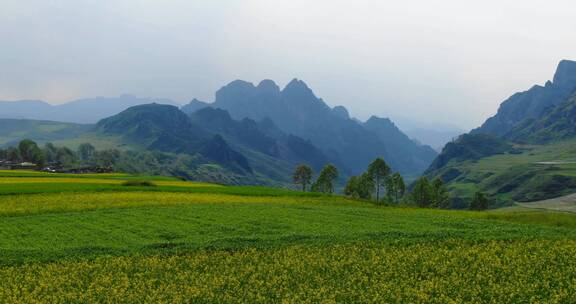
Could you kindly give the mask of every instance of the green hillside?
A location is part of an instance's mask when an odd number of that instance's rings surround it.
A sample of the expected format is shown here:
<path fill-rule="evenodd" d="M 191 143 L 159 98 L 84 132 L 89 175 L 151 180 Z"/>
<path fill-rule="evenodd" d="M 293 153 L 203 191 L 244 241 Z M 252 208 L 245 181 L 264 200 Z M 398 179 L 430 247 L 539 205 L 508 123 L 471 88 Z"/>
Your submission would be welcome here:
<path fill-rule="evenodd" d="M 494 206 L 510 205 L 514 202 L 536 201 L 560 196 L 576 192 L 576 140 L 567 140 L 541 145 L 513 144 L 507 151 L 474 159 L 451 159 L 438 168 L 434 168 L 427 173 L 433 176 L 438 176 L 446 180 L 454 198 L 454 207 L 465 208 L 476 191 L 483 191 L 492 197 Z"/>
<path fill-rule="evenodd" d="M 370 203 L 331 196 L 259 187 L 235 187 L 179 181 L 171 178 L 120 174 L 83 175 L 39 173 L 26 171 L 0 171 L 0 298 L 4 302 L 127 302 L 177 303 L 181 302 L 256 303 L 283 302 L 467 302 L 566 302 L 576 296 L 572 286 L 576 279 L 576 216 L 541 211 L 517 211 L 471 212 L 377 206 Z"/>
<path fill-rule="evenodd" d="M 576 62 L 563 59 L 558 66 L 553 82 L 548 81 L 545 86 L 536 85 L 529 90 L 515 94 L 501 104 L 496 115 L 486 120 L 482 126 L 447 144 L 425 173 L 429 178 L 440 178 L 448 183 L 452 195 L 453 207 L 466 209 L 477 192 L 487 193 L 491 207 L 510 205 L 516 202 L 529 202 L 559 197 L 576 192 Z"/>

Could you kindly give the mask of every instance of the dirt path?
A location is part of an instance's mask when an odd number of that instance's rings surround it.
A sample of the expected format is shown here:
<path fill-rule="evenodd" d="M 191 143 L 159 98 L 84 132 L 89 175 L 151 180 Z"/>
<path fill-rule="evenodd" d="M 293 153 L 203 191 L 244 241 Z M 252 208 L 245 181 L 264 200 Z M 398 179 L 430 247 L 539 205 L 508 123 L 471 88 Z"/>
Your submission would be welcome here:
<path fill-rule="evenodd" d="M 576 164 L 576 162 L 574 161 L 543 161 L 541 162 L 536 162 L 536 164 L 543 165 L 559 165 L 572 164 Z"/>
<path fill-rule="evenodd" d="M 527 203 L 516 203 L 516 205 L 524 208 L 545 210 L 558 211 L 565 212 L 576 213 L 576 194 L 569 195 L 557 198 L 540 201 Z"/>

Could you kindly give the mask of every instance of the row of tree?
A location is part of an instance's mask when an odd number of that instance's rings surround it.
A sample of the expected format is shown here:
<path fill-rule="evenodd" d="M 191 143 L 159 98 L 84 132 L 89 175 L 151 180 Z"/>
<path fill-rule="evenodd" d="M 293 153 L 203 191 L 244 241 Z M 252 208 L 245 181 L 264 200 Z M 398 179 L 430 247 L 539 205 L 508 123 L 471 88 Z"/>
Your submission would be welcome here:
<path fill-rule="evenodd" d="M 0 149 L 0 160 L 16 163 L 20 163 L 25 162 L 32 163 L 40 167 L 49 165 L 54 166 L 70 167 L 82 165 L 103 166 L 111 166 L 120 155 L 120 151 L 116 150 L 107 150 L 97 151 L 91 144 L 87 143 L 81 144 L 75 152 L 67 147 L 57 147 L 50 142 L 41 147 L 36 142 L 26 139 L 21 141 L 17 146 L 4 149 Z"/>
<path fill-rule="evenodd" d="M 369 164 L 367 171 L 360 175 L 350 177 L 345 186 L 344 194 L 351 197 L 369 200 L 374 199 L 378 203 L 385 201 L 392 203 L 399 203 L 405 195 L 406 191 L 406 185 L 402 176 L 397 172 L 393 173 L 390 167 L 383 159 L 379 157 Z"/>
<path fill-rule="evenodd" d="M 313 175 L 313 171 L 311 167 L 307 165 L 302 164 L 302 165 L 297 166 L 293 175 L 293 179 L 294 183 L 301 186 L 302 191 L 307 191 L 307 187 L 311 184 L 311 191 L 316 192 L 328 193 L 330 194 L 334 192 L 335 184 L 339 176 L 338 169 L 334 165 L 330 164 L 326 165 L 321 171 L 317 179 L 312 183 Z"/>
<path fill-rule="evenodd" d="M 401 174 L 397 172 L 392 173 L 390 166 L 383 159 L 379 157 L 369 164 L 367 171 L 360 175 L 350 177 L 347 182 L 344 188 L 344 194 L 350 197 L 367 200 L 373 200 L 379 203 L 405 203 L 427 208 L 449 208 L 451 203 L 450 194 L 446 185 L 439 177 L 431 181 L 425 176 L 418 179 L 413 185 L 410 193 L 407 193 L 407 187 Z M 310 190 L 314 192 L 334 193 L 334 184 L 338 176 L 338 170 L 332 165 L 328 165 L 322 170 L 314 183 L 312 183 L 313 175 L 312 169 L 306 165 L 297 166 L 293 176 L 294 182 L 300 186 L 303 191 L 307 191 L 310 184 L 312 184 Z M 481 210 L 487 208 L 487 199 L 483 194 L 479 194 L 471 205 L 474 210 Z"/>

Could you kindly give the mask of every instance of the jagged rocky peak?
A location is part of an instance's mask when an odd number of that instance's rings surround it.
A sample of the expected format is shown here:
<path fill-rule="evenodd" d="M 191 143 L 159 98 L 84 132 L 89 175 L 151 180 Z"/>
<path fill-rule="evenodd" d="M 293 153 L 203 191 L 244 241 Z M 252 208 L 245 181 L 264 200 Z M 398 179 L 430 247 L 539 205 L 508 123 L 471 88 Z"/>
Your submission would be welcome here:
<path fill-rule="evenodd" d="M 272 80 L 268 79 L 264 79 L 266 80 L 263 80 L 258 84 L 257 89 L 262 92 L 275 95 L 280 93 L 280 89 L 278 85 Z"/>
<path fill-rule="evenodd" d="M 187 114 L 191 114 L 197 111 L 207 107 L 210 107 L 210 104 L 206 102 L 199 100 L 195 98 L 187 104 L 181 107 L 182 111 Z"/>
<path fill-rule="evenodd" d="M 283 91 L 285 93 L 309 93 L 313 95 L 312 91 L 307 85 L 304 81 L 295 78 L 287 84 Z"/>
<path fill-rule="evenodd" d="M 341 118 L 347 119 L 351 118 L 350 117 L 348 110 L 343 106 L 337 106 L 332 109 L 332 110 L 335 115 Z"/>
<path fill-rule="evenodd" d="M 576 88 L 576 61 L 566 60 L 562 60 L 559 64 L 557 68 L 556 72 L 554 76 L 553 83 L 558 86 L 571 90 Z"/>
<path fill-rule="evenodd" d="M 216 102 L 220 102 L 227 103 L 234 102 L 238 100 L 242 100 L 251 99 L 254 95 L 256 91 L 256 87 L 251 83 L 246 81 L 240 80 L 235 80 L 220 89 L 216 93 Z"/>
<path fill-rule="evenodd" d="M 201 109 L 194 113 L 196 115 L 194 116 L 205 118 L 210 120 L 214 120 L 231 121 L 232 119 L 228 111 L 227 111 L 223 109 L 208 107 L 204 107 L 206 108 Z"/>
<path fill-rule="evenodd" d="M 375 124 L 384 125 L 396 128 L 396 125 L 388 118 L 383 118 L 376 116 L 372 116 L 367 120 L 366 124 Z"/>

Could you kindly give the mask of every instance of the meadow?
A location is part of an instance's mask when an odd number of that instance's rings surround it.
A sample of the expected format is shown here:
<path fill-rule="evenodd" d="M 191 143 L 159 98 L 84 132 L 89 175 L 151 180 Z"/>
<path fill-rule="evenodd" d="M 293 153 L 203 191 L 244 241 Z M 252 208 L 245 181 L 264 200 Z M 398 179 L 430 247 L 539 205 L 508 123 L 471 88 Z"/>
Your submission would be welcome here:
<path fill-rule="evenodd" d="M 377 206 L 368 202 L 348 200 L 342 197 L 259 187 L 233 187 L 181 181 L 172 178 L 118 174 L 72 175 L 16 171 L 1 171 L 0 179 L 0 303 L 204 303 L 337 302 L 472 303 L 535 302 L 566 303 L 576 298 L 573 287 L 576 283 L 576 215 L 541 210 L 510 209 L 482 212 L 433 210 L 399 206 Z M 148 185 L 130 184 L 126 181 L 147 181 Z"/>

